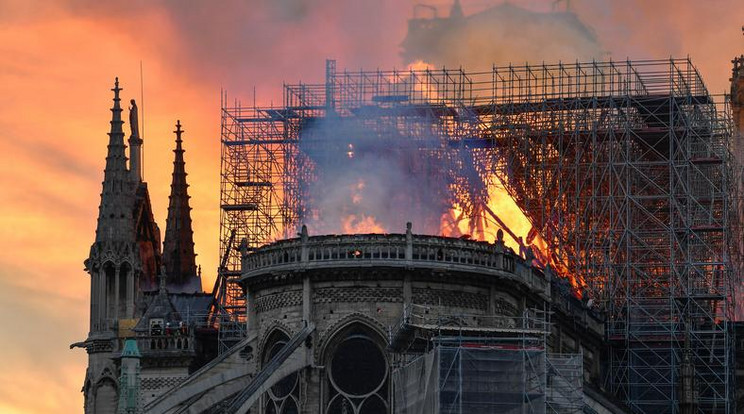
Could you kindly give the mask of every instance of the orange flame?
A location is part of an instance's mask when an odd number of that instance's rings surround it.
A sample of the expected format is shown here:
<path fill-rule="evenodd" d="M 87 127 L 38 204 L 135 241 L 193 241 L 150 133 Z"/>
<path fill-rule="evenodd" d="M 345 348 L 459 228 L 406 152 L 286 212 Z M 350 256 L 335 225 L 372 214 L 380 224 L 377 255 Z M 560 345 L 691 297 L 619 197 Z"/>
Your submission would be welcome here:
<path fill-rule="evenodd" d="M 491 177 L 488 192 L 488 202 L 486 206 L 474 207 L 474 211 L 466 215 L 462 206 L 453 205 L 441 220 L 441 234 L 450 237 L 457 237 L 468 236 L 475 240 L 493 242 L 497 241 L 499 229 L 504 232 L 503 239 L 504 244 L 525 259 L 531 252 L 534 257 L 533 265 L 544 269 L 548 264 L 557 275 L 568 279 L 574 288 L 576 296 L 580 296 L 582 288 L 581 279 L 570 271 L 567 258 L 559 254 L 557 249 L 539 233 L 511 196 L 495 177 Z"/>
<path fill-rule="evenodd" d="M 342 226 L 344 234 L 371 233 L 386 233 L 385 229 L 377 223 L 374 217 L 363 214 L 356 215 L 355 213 L 342 218 Z"/>
<path fill-rule="evenodd" d="M 376 221 L 375 217 L 364 213 L 360 213 L 356 214 L 350 214 L 341 218 L 341 224 L 343 232 L 347 234 L 362 233 L 386 233 L 385 229 Z M 351 201 L 353 206 L 359 206 L 363 201 L 363 191 L 367 185 L 363 179 L 359 179 L 358 181 L 350 186 Z"/>

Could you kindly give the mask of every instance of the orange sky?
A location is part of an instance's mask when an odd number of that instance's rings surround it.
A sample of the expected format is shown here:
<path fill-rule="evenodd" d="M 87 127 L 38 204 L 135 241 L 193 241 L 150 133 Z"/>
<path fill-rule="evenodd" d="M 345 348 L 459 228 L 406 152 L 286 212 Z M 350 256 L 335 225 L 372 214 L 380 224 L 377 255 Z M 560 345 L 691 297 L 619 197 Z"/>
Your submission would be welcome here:
<path fill-rule="evenodd" d="M 3 363 L 0 372 L 0 413 L 81 412 L 86 352 L 68 349 L 69 344 L 83 340 L 87 333 L 89 281 L 82 264 L 93 240 L 109 125 L 113 77 L 120 76 L 123 100 L 140 98 L 139 63 L 144 62 L 145 102 L 139 106 L 145 114 L 145 178 L 149 185 L 156 220 L 164 230 L 171 171 L 174 122 L 180 118 L 185 130 L 184 142 L 198 259 L 203 268 L 206 289 L 211 288 L 218 259 L 219 149 L 219 99 L 221 86 L 245 102 L 252 101 L 252 89 L 256 85 L 259 103 L 281 102 L 281 82 L 322 81 L 325 58 L 336 58 L 341 69 L 406 67 L 399 57 L 399 44 L 406 32 L 406 19 L 411 16 L 414 0 L 229 0 L 225 1 L 135 0 L 126 1 L 68 0 L 53 2 L 38 0 L 0 0 L 0 196 L 0 317 L 5 328 L 0 335 Z M 726 91 L 732 56 L 744 52 L 740 28 L 744 21 L 744 3 L 738 1 L 657 0 L 653 1 L 573 0 L 570 7 L 593 28 L 612 59 L 692 56 L 713 93 Z M 549 11 L 552 0 L 510 1 L 535 11 Z M 466 15 L 501 1 L 461 0 Z M 432 0 L 445 16 L 449 0 Z"/>

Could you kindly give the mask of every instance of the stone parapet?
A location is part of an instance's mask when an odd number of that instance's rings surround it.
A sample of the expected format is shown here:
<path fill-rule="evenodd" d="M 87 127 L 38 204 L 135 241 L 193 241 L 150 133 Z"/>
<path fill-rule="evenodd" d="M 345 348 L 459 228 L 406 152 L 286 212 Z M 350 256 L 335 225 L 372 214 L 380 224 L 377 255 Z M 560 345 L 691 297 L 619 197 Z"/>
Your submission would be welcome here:
<path fill-rule="evenodd" d="M 531 266 L 530 262 L 522 258 L 502 243 L 491 243 L 434 236 L 395 234 L 359 234 L 319 236 L 283 240 L 252 251 L 245 251 L 242 256 L 242 279 L 246 281 L 267 274 L 307 270 L 356 267 L 380 267 L 414 269 L 429 269 L 433 271 L 468 273 L 505 277 L 520 282 L 536 292 L 549 292 L 549 279 L 542 271 Z"/>

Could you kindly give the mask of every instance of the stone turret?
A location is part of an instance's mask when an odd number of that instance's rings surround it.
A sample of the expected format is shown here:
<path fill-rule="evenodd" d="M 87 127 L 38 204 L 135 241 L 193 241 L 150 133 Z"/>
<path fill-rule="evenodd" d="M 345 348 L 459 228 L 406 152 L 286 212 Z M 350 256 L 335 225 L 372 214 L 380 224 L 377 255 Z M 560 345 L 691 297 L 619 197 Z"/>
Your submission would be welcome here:
<path fill-rule="evenodd" d="M 117 407 L 119 391 L 116 360 L 120 350 L 121 339 L 133 335 L 131 331 L 142 311 L 137 305 L 141 300 L 144 291 L 156 288 L 155 276 L 160 260 L 160 232 L 154 221 L 146 183 L 142 182 L 140 172 L 133 176 L 133 170 L 128 168 L 124 135 L 119 82 L 117 77 L 113 90 L 114 94 L 107 153 L 95 240 L 91 247 L 89 256 L 85 261 L 85 268 L 91 277 L 90 304 L 90 328 L 87 340 L 73 345 L 85 347 L 89 356 L 88 368 L 84 388 L 86 413 L 114 413 Z M 136 105 L 133 101 L 129 119 L 132 124 L 132 135 L 129 140 L 132 158 L 131 168 L 138 172 L 140 165 L 139 148 L 142 142 L 138 134 Z"/>
<path fill-rule="evenodd" d="M 120 329 L 126 329 L 127 323 L 135 317 L 137 293 L 137 280 L 142 268 L 136 238 L 134 212 L 137 201 L 137 183 L 132 182 L 125 152 L 123 124 L 119 82 L 117 77 L 113 90 L 114 94 L 107 153 L 95 240 L 84 268 L 90 274 L 91 284 L 90 328 L 88 338 L 80 345 L 86 348 L 89 359 L 84 388 L 86 413 L 114 413 L 116 408 L 118 391 L 117 368 L 113 359 L 118 352 Z"/>
<path fill-rule="evenodd" d="M 119 379 L 120 393 L 117 414 L 138 414 L 142 413 L 140 393 L 140 361 L 141 355 L 134 339 L 127 339 L 120 358 L 121 372 Z"/>
<path fill-rule="evenodd" d="M 119 94 L 121 90 L 117 77 L 113 90 L 114 94 L 108 146 L 95 240 L 91 248 L 89 257 L 85 262 L 86 270 L 91 274 L 91 307 L 90 330 L 92 336 L 113 329 L 116 321 L 120 318 L 134 318 L 135 282 L 134 274 L 140 269 L 136 246 L 135 227 L 133 223 L 133 212 L 135 204 L 136 185 L 130 180 L 125 153 L 124 136 Z"/>
<path fill-rule="evenodd" d="M 183 292 L 196 292 L 201 291 L 201 280 L 196 268 L 191 216 L 190 211 L 188 188 L 186 177 L 182 136 L 183 131 L 179 120 L 176 125 L 176 147 L 174 151 L 175 157 L 173 167 L 171 190 L 163 251 L 163 258 L 166 271 L 169 291 L 174 293 Z"/>

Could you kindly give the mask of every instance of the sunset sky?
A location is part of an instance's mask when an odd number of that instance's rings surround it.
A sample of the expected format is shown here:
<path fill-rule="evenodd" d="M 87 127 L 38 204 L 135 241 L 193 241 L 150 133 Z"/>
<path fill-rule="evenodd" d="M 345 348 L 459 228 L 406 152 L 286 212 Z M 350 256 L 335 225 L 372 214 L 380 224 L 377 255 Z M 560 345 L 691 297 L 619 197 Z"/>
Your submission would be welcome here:
<path fill-rule="evenodd" d="M 229 97 L 252 103 L 254 86 L 258 104 L 281 103 L 281 82 L 322 82 L 326 58 L 336 58 L 340 69 L 406 68 L 399 50 L 416 0 L 124 0 L 0 0 L 0 243 L 0 349 L 3 359 L 0 371 L 0 413 L 82 413 L 82 386 L 87 359 L 84 349 L 69 350 L 69 344 L 84 340 L 88 330 L 89 278 L 82 268 L 93 240 L 104 166 L 114 76 L 121 80 L 123 102 L 140 98 L 140 61 L 144 69 L 144 102 L 140 102 L 140 114 L 144 113 L 145 171 L 156 219 L 164 232 L 173 154 L 175 120 L 180 119 L 185 131 L 184 142 L 198 262 L 203 268 L 205 289 L 212 288 L 218 259 L 220 89 L 228 90 Z M 744 52 L 744 3 L 740 0 L 701 1 L 695 0 L 571 0 L 571 9 L 595 32 L 609 59 L 692 57 L 713 94 L 727 91 L 732 57 Z M 537 12 L 550 12 L 553 0 L 510 0 L 512 4 Z M 503 3 L 499 0 L 461 0 L 466 15 Z M 515 41 L 491 39 L 503 43 L 503 56 L 511 56 Z M 446 16 L 451 0 L 430 0 Z"/>

